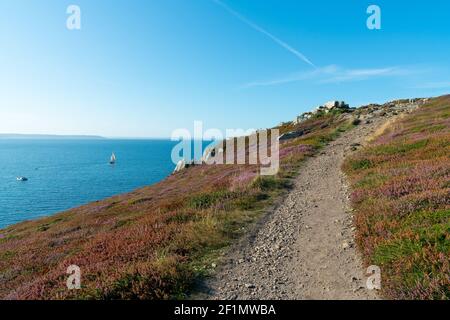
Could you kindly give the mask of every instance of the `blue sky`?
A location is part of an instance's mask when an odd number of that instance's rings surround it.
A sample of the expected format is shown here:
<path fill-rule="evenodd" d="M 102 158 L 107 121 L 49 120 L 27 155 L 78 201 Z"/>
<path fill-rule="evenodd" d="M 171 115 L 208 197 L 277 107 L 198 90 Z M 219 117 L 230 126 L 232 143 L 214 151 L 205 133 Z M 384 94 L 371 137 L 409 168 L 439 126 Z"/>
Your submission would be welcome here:
<path fill-rule="evenodd" d="M 175 128 L 192 128 L 194 120 L 202 120 L 205 128 L 261 128 L 275 125 L 328 100 L 347 100 L 352 106 L 404 97 L 433 96 L 450 92 L 450 2 L 445 0 L 412 1 L 396 0 L 299 1 L 295 0 L 175 0 L 130 1 L 82 0 L 62 1 L 38 0 L 0 0 L 0 133 L 95 134 L 114 137 L 168 137 Z M 80 5 L 82 30 L 70 31 L 66 28 L 66 7 L 71 4 Z M 367 7 L 372 4 L 380 5 L 382 16 L 382 30 L 370 30 L 366 27 Z"/>

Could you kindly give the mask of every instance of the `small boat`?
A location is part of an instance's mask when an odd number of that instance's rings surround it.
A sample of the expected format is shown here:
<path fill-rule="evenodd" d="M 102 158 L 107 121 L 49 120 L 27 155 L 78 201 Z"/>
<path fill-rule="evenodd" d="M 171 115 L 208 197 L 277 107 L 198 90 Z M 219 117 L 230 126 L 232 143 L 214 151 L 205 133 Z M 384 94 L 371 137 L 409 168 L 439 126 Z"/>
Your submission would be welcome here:
<path fill-rule="evenodd" d="M 109 163 L 111 164 L 115 164 L 116 162 L 116 157 L 114 153 L 112 153 Z"/>
<path fill-rule="evenodd" d="M 18 180 L 16 181 L 28 181 L 28 178 L 22 176 L 20 177 L 15 178 Z"/>

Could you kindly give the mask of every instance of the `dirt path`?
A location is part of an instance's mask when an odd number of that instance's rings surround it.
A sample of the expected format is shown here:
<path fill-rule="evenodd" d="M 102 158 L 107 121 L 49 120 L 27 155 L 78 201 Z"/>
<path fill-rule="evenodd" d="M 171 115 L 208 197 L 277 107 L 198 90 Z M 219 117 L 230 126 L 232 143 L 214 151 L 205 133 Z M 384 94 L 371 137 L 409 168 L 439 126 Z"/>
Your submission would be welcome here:
<path fill-rule="evenodd" d="M 343 135 L 323 149 L 321 153 L 305 162 L 299 175 L 296 179 L 294 188 L 277 208 L 266 217 L 253 232 L 231 249 L 218 268 L 217 275 L 205 285 L 207 298 L 216 299 L 377 299 L 376 293 L 367 289 L 365 285 L 366 279 L 360 259 L 353 242 L 352 216 L 345 184 L 345 178 L 340 169 L 346 154 L 353 152 L 350 147 L 355 144 L 363 144 L 368 135 L 384 122 L 386 118 L 378 118 L 369 124 L 364 123 Z"/>

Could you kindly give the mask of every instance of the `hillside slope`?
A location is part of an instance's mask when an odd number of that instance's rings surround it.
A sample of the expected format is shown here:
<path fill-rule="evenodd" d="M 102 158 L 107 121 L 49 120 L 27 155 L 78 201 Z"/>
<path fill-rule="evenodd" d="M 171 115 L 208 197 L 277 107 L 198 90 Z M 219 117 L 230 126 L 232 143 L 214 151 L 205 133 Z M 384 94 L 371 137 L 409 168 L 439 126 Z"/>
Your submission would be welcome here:
<path fill-rule="evenodd" d="M 223 265 L 229 246 L 247 234 L 251 239 L 263 224 L 276 237 L 267 239 L 276 254 L 267 261 L 276 267 L 284 262 L 283 241 L 293 243 L 292 257 L 302 264 L 291 264 L 283 272 L 296 276 L 292 283 L 274 275 L 278 282 L 269 289 L 282 293 L 281 287 L 290 284 L 286 292 L 295 287 L 292 297 L 299 298 L 372 298 L 359 290 L 362 278 L 359 260 L 352 244 L 351 217 L 346 209 L 345 189 L 340 189 L 344 180 L 336 176 L 345 155 L 356 151 L 365 136 L 377 128 L 384 128 L 389 119 L 408 113 L 423 102 L 405 100 L 386 104 L 368 106 L 353 112 L 339 110 L 318 113 L 306 121 L 284 123 L 278 127 L 286 139 L 280 144 L 280 172 L 275 176 L 260 176 L 258 165 L 207 165 L 191 166 L 154 185 L 93 203 L 42 219 L 25 222 L 0 230 L 0 299 L 163 299 L 187 297 L 198 280 L 216 273 L 216 265 L 222 270 L 228 265 Z M 433 101 L 413 116 L 406 116 L 403 121 L 413 121 L 410 128 L 400 134 L 411 134 L 408 139 L 422 139 L 420 135 L 431 135 L 427 143 L 420 141 L 405 145 L 389 130 L 372 142 L 374 146 L 396 140 L 395 148 L 386 145 L 388 155 L 370 154 L 372 146 L 353 157 L 344 166 L 351 179 L 354 190 L 352 198 L 355 208 L 363 213 L 356 214 L 357 242 L 366 256 L 366 263 L 376 261 L 383 266 L 383 276 L 391 276 L 385 285 L 385 293 L 392 297 L 404 297 L 399 290 L 406 281 L 396 264 L 408 262 L 406 274 L 419 263 L 427 273 L 420 279 L 425 279 L 412 297 L 444 297 L 447 293 L 444 286 L 448 280 L 448 182 L 442 182 L 442 176 L 448 180 L 448 105 L 448 96 Z M 395 232 L 385 210 L 379 221 L 378 208 L 390 209 L 395 200 L 380 197 L 380 203 L 368 190 L 390 180 L 383 176 L 372 184 L 372 169 L 384 159 L 395 159 L 422 149 L 428 151 L 412 160 L 426 160 L 434 154 L 438 155 L 432 169 L 423 168 L 425 173 L 438 178 L 438 188 L 431 179 L 401 180 L 403 192 L 423 186 L 420 195 L 391 208 L 405 210 L 437 210 L 430 219 L 426 214 L 418 214 L 418 220 L 412 219 L 400 237 L 418 232 L 406 248 L 417 248 L 417 239 L 426 250 L 415 252 L 412 260 L 402 260 L 409 252 L 402 244 L 399 251 L 374 249 Z M 70 264 L 79 266 L 82 274 L 81 290 L 67 290 L 67 268 Z M 276 214 L 272 207 L 282 208 L 286 200 L 288 207 L 302 207 L 307 214 L 299 221 L 287 211 L 288 217 L 270 220 Z M 332 277 L 319 277 L 324 265 L 331 271 L 344 272 L 337 283 L 331 283 Z M 252 298 L 255 287 L 251 282 L 242 284 L 246 294 L 239 297 Z M 269 267 L 261 264 L 261 269 L 247 269 L 241 264 L 238 271 L 252 270 L 262 278 Z M 394 174 L 400 177 L 410 166 L 394 169 Z M 328 193 L 327 181 L 331 182 L 338 193 Z M 310 186 L 299 183 L 305 176 L 310 178 Z M 370 181 L 359 191 L 360 179 Z M 385 190 L 394 190 L 397 182 L 393 181 Z M 253 246 L 241 247 L 237 250 L 256 250 Z M 289 232 L 300 226 L 301 235 Z M 303 250 L 304 242 L 312 242 L 307 251 Z M 264 261 L 265 250 L 261 250 L 259 260 Z M 305 165 L 314 170 L 301 172 Z M 386 252 L 395 252 L 383 261 Z M 420 227 L 431 225 L 427 232 Z M 336 219 L 342 226 L 333 225 Z M 349 242 L 345 248 L 341 240 Z M 307 199 L 317 199 L 314 204 Z"/>
<path fill-rule="evenodd" d="M 341 132 L 351 128 L 352 115 L 336 113 L 316 117 L 296 125 L 289 123 L 279 128 L 281 133 L 292 132 L 301 133 L 299 138 L 284 141 L 280 150 L 280 170 L 277 176 L 259 177 L 259 167 L 255 165 L 210 165 L 192 166 L 154 185 L 126 194 L 99 201 L 46 218 L 17 224 L 0 231 L 0 297 L 6 299 L 161 299 L 185 297 L 194 281 L 212 271 L 212 265 L 223 249 L 244 232 L 247 226 L 257 219 L 280 195 L 286 192 L 302 160 L 310 156 Z M 69 265 L 79 265 L 82 275 L 81 290 L 66 290 L 66 271 Z"/>
<path fill-rule="evenodd" d="M 431 101 L 415 112 L 387 126 L 380 128 L 369 145 L 356 155 L 348 159 L 344 168 L 351 180 L 352 188 L 351 200 L 355 209 L 356 239 L 367 264 L 377 265 L 381 268 L 382 276 L 383 294 L 389 298 L 402 299 L 450 299 L 450 133 L 450 95 L 431 100 Z"/>

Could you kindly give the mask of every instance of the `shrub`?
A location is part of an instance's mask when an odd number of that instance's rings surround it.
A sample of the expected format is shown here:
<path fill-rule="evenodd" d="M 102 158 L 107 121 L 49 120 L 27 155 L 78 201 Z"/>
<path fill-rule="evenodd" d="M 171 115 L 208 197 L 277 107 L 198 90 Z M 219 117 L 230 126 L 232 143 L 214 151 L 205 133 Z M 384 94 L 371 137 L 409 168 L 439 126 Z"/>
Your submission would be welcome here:
<path fill-rule="evenodd" d="M 227 191 L 214 191 L 216 192 L 198 194 L 189 199 L 189 206 L 195 209 L 205 209 L 210 207 L 222 200 L 229 199 L 236 195 L 235 194 L 231 192 Z"/>
<path fill-rule="evenodd" d="M 253 186 L 254 187 L 261 190 L 262 191 L 273 191 L 288 188 L 290 187 L 290 184 L 287 179 L 281 179 L 275 176 L 260 176 L 254 181 Z"/>
<path fill-rule="evenodd" d="M 368 159 L 364 159 L 360 160 L 355 160 L 350 162 L 351 168 L 354 170 L 368 169 L 372 167 L 373 165 L 372 161 Z"/>

